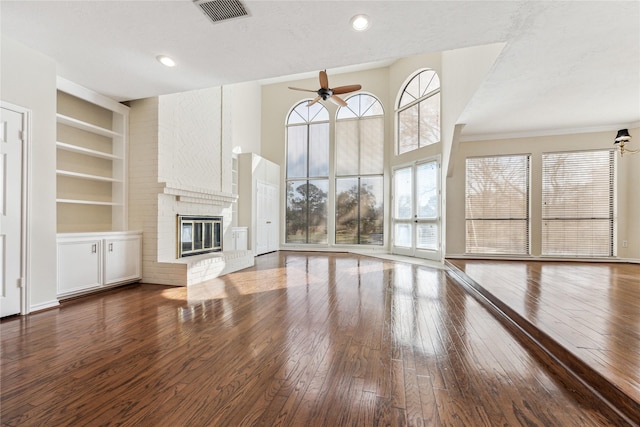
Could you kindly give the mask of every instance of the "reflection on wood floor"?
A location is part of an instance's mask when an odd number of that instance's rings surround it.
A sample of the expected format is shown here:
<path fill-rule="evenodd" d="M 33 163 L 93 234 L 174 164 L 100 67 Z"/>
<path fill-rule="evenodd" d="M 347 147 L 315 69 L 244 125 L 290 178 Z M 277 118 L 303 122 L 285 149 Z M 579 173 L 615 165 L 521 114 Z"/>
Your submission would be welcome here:
<path fill-rule="evenodd" d="M 449 260 L 451 264 L 471 278 L 475 287 L 500 307 L 505 309 L 511 318 L 519 319 L 519 323 L 543 345 L 552 350 L 565 363 L 602 394 L 640 423 L 640 265 L 619 263 L 537 262 L 468 260 Z"/>
<path fill-rule="evenodd" d="M 347 254 L 278 252 L 256 258 L 256 266 L 189 289 L 149 285 L 136 285 L 64 303 L 60 308 L 2 321 L 1 374 L 1 420 L 3 425 L 39 426 L 104 425 L 149 426 L 366 426 L 382 425 L 531 426 L 587 426 L 620 425 L 620 421 L 572 380 L 548 369 L 535 353 L 525 350 L 503 326 L 442 269 Z"/>

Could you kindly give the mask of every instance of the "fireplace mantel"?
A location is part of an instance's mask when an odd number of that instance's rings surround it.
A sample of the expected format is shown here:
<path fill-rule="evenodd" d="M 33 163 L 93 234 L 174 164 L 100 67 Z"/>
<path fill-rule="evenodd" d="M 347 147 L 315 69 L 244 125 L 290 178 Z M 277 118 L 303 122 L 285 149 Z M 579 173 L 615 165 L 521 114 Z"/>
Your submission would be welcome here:
<path fill-rule="evenodd" d="M 176 200 L 191 203 L 195 203 L 225 206 L 237 201 L 238 196 L 232 193 L 222 192 L 196 188 L 188 188 L 184 186 L 178 186 L 167 183 L 163 183 L 162 192 L 164 194 L 175 196 Z"/>

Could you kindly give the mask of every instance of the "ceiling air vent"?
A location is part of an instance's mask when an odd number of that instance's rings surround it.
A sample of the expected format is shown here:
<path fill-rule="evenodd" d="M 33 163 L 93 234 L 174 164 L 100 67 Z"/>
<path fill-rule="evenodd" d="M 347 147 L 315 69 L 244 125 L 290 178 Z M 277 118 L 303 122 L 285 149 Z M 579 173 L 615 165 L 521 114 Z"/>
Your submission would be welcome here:
<path fill-rule="evenodd" d="M 248 16 L 247 10 L 241 2 L 237 0 L 194 0 L 194 2 L 211 21 L 215 23 L 225 20 Z"/>

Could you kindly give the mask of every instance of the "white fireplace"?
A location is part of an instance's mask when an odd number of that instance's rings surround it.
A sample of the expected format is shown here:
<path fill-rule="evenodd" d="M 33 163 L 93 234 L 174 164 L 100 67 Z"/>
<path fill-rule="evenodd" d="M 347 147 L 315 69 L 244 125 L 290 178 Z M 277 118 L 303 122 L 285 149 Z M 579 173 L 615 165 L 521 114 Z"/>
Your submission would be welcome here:
<path fill-rule="evenodd" d="M 225 250 L 224 240 L 231 241 L 233 225 L 237 223 L 234 212 L 238 197 L 232 186 L 232 141 L 225 129 L 231 129 L 229 110 L 223 110 L 222 88 L 218 87 L 132 101 L 130 118 L 129 227 L 143 230 L 143 281 L 147 283 L 186 286 L 203 282 L 255 264 L 253 254 L 248 250 Z M 179 215 L 190 217 L 202 216 L 210 219 L 185 219 L 184 227 L 179 224 Z M 185 241 L 179 242 L 184 233 Z"/>

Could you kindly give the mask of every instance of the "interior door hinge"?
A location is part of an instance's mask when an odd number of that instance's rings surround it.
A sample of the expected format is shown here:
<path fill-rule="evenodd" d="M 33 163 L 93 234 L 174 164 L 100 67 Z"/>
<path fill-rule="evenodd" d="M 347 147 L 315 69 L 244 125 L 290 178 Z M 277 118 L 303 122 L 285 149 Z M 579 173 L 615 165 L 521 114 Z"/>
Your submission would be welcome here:
<path fill-rule="evenodd" d="M 18 277 L 17 284 L 18 285 L 17 287 L 21 289 L 24 288 L 24 282 L 25 282 L 23 277 L 19 278 Z"/>

